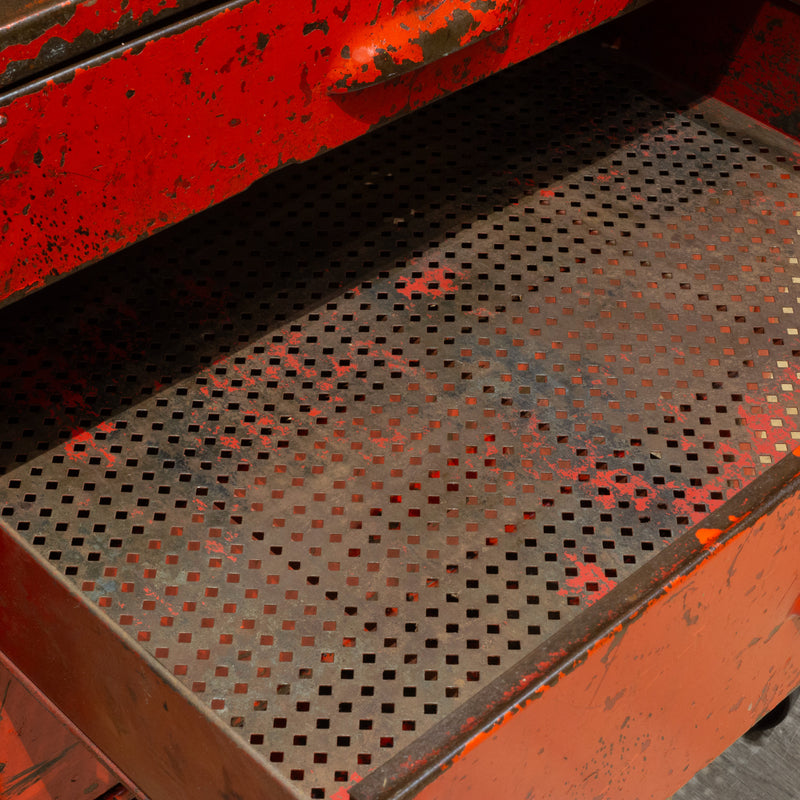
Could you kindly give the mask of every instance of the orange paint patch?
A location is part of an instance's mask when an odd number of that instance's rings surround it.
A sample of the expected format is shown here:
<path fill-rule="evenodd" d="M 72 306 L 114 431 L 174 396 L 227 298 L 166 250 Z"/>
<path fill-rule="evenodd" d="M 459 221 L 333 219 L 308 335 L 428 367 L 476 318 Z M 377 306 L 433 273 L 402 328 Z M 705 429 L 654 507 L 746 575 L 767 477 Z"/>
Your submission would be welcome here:
<path fill-rule="evenodd" d="M 701 544 L 705 545 L 717 539 L 722 531 L 721 529 L 715 528 L 700 528 L 695 532 L 696 537 Z"/>
<path fill-rule="evenodd" d="M 513 716 L 513 712 L 510 710 L 505 712 L 502 718 L 494 722 L 491 727 L 476 734 L 466 743 L 460 753 L 454 756 L 453 763 L 466 756 L 483 742 L 494 734 L 498 728 L 508 721 Z M 443 765 L 444 770 L 450 765 Z"/>
<path fill-rule="evenodd" d="M 343 787 L 331 796 L 331 800 L 349 800 L 350 794 L 347 788 Z M 351 786 L 361 781 L 362 777 L 354 771 L 351 775 Z"/>

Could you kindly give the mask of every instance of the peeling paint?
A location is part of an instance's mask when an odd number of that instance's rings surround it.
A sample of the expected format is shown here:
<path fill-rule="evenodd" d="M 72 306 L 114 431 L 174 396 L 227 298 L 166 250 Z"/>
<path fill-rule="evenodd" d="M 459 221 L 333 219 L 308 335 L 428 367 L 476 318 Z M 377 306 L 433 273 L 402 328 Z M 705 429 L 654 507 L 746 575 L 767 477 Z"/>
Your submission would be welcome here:
<path fill-rule="evenodd" d="M 270 1 L 240 0 L 221 9 L 203 12 L 85 62 L 24 86 L 0 99 L 5 141 L 0 156 L 4 201 L 3 237 L 8 257 L 0 269 L 0 304 L 40 287 L 81 266 L 89 264 L 240 191 L 271 170 L 312 157 L 589 28 L 629 7 L 631 0 L 610 0 L 591 18 L 578 11 L 564 19 L 562 10 L 524 5 L 515 18 L 516 0 L 487 11 L 475 29 L 466 16 L 453 14 L 462 5 L 473 22 L 481 13 L 467 0 L 447 2 L 424 18 L 428 34 L 455 23 L 458 35 L 442 34 L 445 40 L 471 46 L 428 64 L 423 70 L 398 75 L 367 92 L 332 96 L 327 91 L 359 64 L 358 81 L 383 78 L 363 37 L 390 53 L 373 28 L 389 24 L 382 18 L 380 2 L 341 7 L 341 0 L 323 0 L 311 22 L 297 6 L 290 15 Z M 392 62 L 421 64 L 442 52 L 438 45 L 422 49 L 419 23 L 396 29 L 396 42 L 406 42 L 406 52 L 391 52 Z M 304 27 L 325 20 L 337 56 L 322 57 L 318 50 L 323 29 L 304 37 Z M 482 37 L 513 17 L 501 43 Z M 127 12 L 138 18 L 146 0 L 138 0 Z M 273 113 L 277 104 L 285 104 L 286 114 Z M 97 25 L 114 28 L 101 14 Z"/>
<path fill-rule="evenodd" d="M 6 21 L 0 27 L 0 87 L 19 81 L 46 68 L 52 68 L 70 58 L 108 43 L 124 35 L 130 36 L 139 28 L 167 19 L 177 12 L 196 4 L 201 0 L 166 0 L 157 3 L 152 0 L 132 0 L 122 3 L 97 3 L 72 0 L 45 4 L 31 14 L 25 0 L 8 0 L 3 12 Z"/>
<path fill-rule="evenodd" d="M 518 13 L 518 0 L 506 0 L 500 4 L 493 2 L 468 2 L 464 0 L 450 0 L 394 14 L 366 32 L 366 38 L 347 45 L 347 53 L 331 68 L 326 81 L 327 91 L 333 94 L 362 90 L 421 68 L 484 39 L 512 22 Z"/>

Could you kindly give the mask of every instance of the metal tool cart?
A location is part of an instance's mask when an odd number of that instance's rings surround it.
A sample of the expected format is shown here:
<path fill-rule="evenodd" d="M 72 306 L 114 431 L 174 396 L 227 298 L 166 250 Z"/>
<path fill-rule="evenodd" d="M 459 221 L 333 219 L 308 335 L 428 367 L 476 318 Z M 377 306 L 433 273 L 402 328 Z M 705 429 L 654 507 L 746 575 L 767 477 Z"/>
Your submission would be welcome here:
<path fill-rule="evenodd" d="M 538 7 L 475 4 L 473 24 L 448 5 L 447 27 L 406 31 L 376 22 L 391 48 L 348 72 L 335 21 L 360 20 L 365 8 L 286 11 L 286 30 L 305 18 L 302 59 L 277 74 L 274 106 L 267 77 L 287 47 L 281 22 L 252 26 L 267 4 L 179 5 L 161 12 L 77 4 L 68 14 L 44 3 L 6 23 L 6 95 L 0 98 L 0 220 L 5 306 L 0 313 L 0 564 L 0 798 L 162 798 L 378 800 L 476 798 L 666 798 L 800 683 L 800 432 L 795 388 L 800 374 L 800 151 L 797 115 L 800 7 L 782 2 L 700 9 L 658 2 L 519 64 L 522 58 L 618 15 L 626 3 Z M 399 4 L 394 15 L 405 25 L 435 15 L 433 7 Z M 429 100 L 486 77 L 431 106 Z"/>

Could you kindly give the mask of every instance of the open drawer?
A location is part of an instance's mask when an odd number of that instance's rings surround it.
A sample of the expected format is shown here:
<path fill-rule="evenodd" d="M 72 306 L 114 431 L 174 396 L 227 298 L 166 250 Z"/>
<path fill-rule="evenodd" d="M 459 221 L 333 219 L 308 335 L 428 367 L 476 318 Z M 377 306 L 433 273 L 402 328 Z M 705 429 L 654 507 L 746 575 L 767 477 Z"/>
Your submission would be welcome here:
<path fill-rule="evenodd" d="M 506 797 L 666 797 L 793 688 L 800 678 L 797 428 L 798 159 L 793 142 L 714 101 L 677 100 L 610 50 L 578 40 L 325 156 L 282 172 L 211 211 L 4 310 L 2 317 L 3 590 L 0 594 L 0 647 L 148 797 L 483 798 L 491 791 Z"/>

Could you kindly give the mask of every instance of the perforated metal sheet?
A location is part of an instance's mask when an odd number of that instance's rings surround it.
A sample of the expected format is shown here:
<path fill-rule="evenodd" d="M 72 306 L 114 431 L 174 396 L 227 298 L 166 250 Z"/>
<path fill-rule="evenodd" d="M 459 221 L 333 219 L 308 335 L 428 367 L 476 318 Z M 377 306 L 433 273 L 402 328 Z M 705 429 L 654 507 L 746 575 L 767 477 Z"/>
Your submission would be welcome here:
<path fill-rule="evenodd" d="M 288 776 L 301 796 L 323 798 L 384 762 L 795 445 L 797 431 L 798 168 L 789 150 L 766 147 L 695 112 L 683 117 L 614 58 L 577 41 L 306 165 L 289 168 L 222 206 L 2 312 L 3 516 L 241 736 Z"/>

